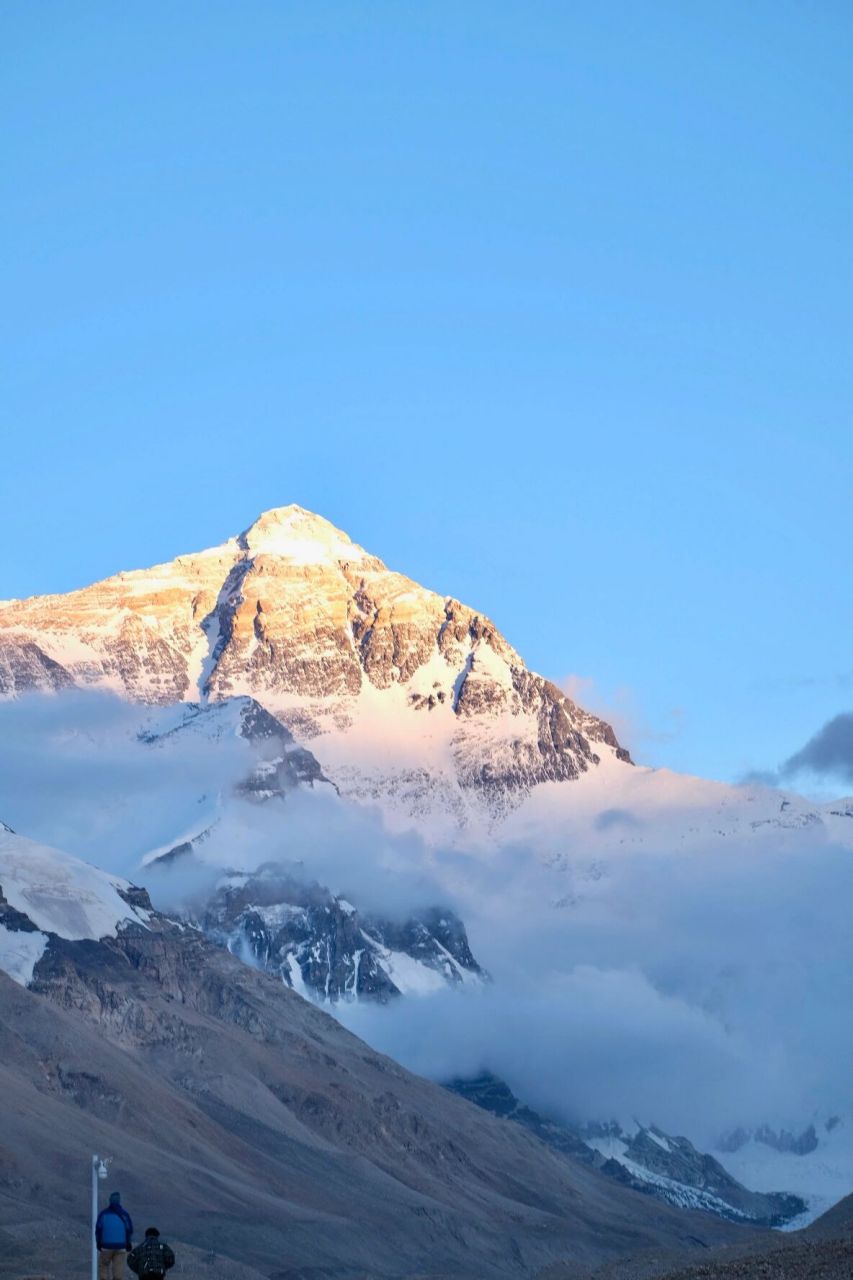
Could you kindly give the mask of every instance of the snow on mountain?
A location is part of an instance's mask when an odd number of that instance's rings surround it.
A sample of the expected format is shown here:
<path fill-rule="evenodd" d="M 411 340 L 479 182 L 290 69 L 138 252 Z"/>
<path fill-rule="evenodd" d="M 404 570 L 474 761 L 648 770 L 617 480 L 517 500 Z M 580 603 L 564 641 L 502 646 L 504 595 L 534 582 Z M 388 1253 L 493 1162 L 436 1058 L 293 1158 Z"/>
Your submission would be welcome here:
<path fill-rule="evenodd" d="M 789 1222 L 805 1208 L 803 1200 L 794 1195 L 753 1191 L 733 1177 L 716 1158 L 700 1151 L 684 1137 L 672 1137 L 655 1126 L 644 1126 L 636 1122 L 627 1128 L 615 1122 L 572 1125 L 551 1116 L 543 1116 L 518 1099 L 503 1080 L 487 1072 L 475 1077 L 454 1079 L 445 1086 L 492 1113 L 516 1122 L 557 1150 L 594 1165 L 613 1180 L 679 1208 L 697 1210 L 737 1222 L 776 1226 Z"/>
<path fill-rule="evenodd" d="M 718 1161 L 734 1176 L 757 1190 L 783 1190 L 803 1198 L 808 1204 L 808 1210 L 788 1224 L 788 1230 L 806 1226 L 853 1191 L 853 1114 L 825 1116 L 799 1134 L 779 1134 L 765 1127 L 752 1132 L 731 1135 L 716 1153 Z"/>
<path fill-rule="evenodd" d="M 136 708 L 132 715 L 117 701 L 73 693 L 68 699 L 43 698 L 6 705 L 30 722 L 33 737 L 17 755 L 18 785 L 9 787 L 0 761 L 0 792 L 20 825 L 32 823 L 44 844 L 72 844 L 75 853 L 107 860 L 146 880 L 162 892 L 168 909 L 194 918 L 240 956 L 278 976 L 313 1000 L 370 999 L 381 1001 L 481 979 L 460 921 L 447 906 L 432 907 L 428 890 L 419 892 L 420 910 L 405 902 L 382 910 L 361 910 L 363 885 L 356 859 L 359 844 L 371 858 L 382 858 L 383 832 L 380 821 L 339 796 L 310 752 L 298 746 L 289 731 L 254 700 L 240 695 L 213 703 Z M 348 904 L 316 884 L 321 841 L 339 875 L 352 885 Z M 64 802 L 45 811 L 43 793 L 47 776 Z M 15 939 L 20 967 L 27 968 L 32 948 L 31 940 Z M 283 857 L 291 872 L 274 876 L 275 860 Z M 28 813 L 15 794 L 32 796 Z M 393 875 L 391 868 L 377 872 L 383 882 Z M 399 876 L 391 894 L 399 899 Z M 446 902 L 440 890 L 432 901 Z"/>
<path fill-rule="evenodd" d="M 189 708 L 174 711 L 176 729 L 213 728 L 202 712 L 232 698 L 249 698 L 294 736 L 281 764 L 310 767 L 302 781 L 329 780 L 343 796 L 381 807 L 389 825 L 403 831 L 414 824 L 430 840 L 490 843 L 499 828 L 502 840 L 523 840 L 557 858 L 579 843 L 588 849 L 631 850 L 650 845 L 674 850 L 764 830 L 814 827 L 815 836 L 853 845 L 853 804 L 815 805 L 764 787 L 737 788 L 630 765 L 609 725 L 583 710 L 548 681 L 532 672 L 489 620 L 451 597 L 437 595 L 386 566 L 321 517 L 291 505 L 265 512 L 247 531 L 219 546 L 145 570 L 126 572 L 66 595 L 0 602 L 0 696 L 78 686 L 112 691 L 141 703 Z"/>
<path fill-rule="evenodd" d="M 145 924 L 149 917 L 145 908 L 130 901 L 134 891 L 128 883 L 60 851 L 36 843 L 16 834 L 4 825 L 0 829 L 0 968 L 23 985 L 32 980 L 33 970 L 48 944 L 50 934 L 69 940 L 96 940 L 115 936 L 125 922 Z"/>
<path fill-rule="evenodd" d="M 285 797 L 296 789 L 317 787 L 330 794 L 336 793 L 312 753 L 298 745 L 287 728 L 252 698 L 237 695 L 215 703 L 181 703 L 165 708 L 158 708 L 138 738 L 146 747 L 182 750 L 197 743 L 208 749 L 223 740 L 247 745 L 242 771 L 232 779 L 231 793 L 256 802 Z M 216 797 L 213 806 L 202 800 L 204 816 L 194 824 L 193 830 L 179 837 L 175 831 L 169 845 L 148 852 L 142 862 L 146 865 L 184 845 L 206 837 L 221 814 L 224 798 Z"/>
<path fill-rule="evenodd" d="M 684 852 L 768 836 L 775 838 L 806 836 L 816 844 L 830 841 L 853 848 L 853 803 L 816 804 L 802 796 L 761 785 L 734 786 L 671 771 L 638 766 L 626 770 L 610 757 L 602 757 L 600 767 L 584 776 L 571 789 L 545 782 L 526 795 L 501 826 L 501 839 L 528 844 L 546 854 L 551 862 L 569 861 L 579 846 L 591 857 L 607 853 L 658 852 Z"/>
<path fill-rule="evenodd" d="M 657 1127 L 635 1124 L 631 1129 L 612 1123 L 584 1125 L 580 1131 L 585 1141 L 604 1161 L 603 1169 L 623 1181 L 680 1207 L 701 1209 L 737 1221 L 749 1220 L 777 1228 L 799 1218 L 805 1209 L 804 1199 L 774 1187 L 761 1187 L 758 1191 L 751 1179 L 736 1179 L 717 1157 L 699 1151 L 685 1137 L 668 1135 Z"/>
<path fill-rule="evenodd" d="M 49 940 L 45 934 L 37 930 L 13 929 L 4 923 L 0 923 L 0 969 L 21 985 L 28 985 L 32 980 L 35 967 L 43 955 Z"/>
<path fill-rule="evenodd" d="M 205 857 L 235 789 L 260 812 L 286 824 L 304 795 L 379 808 L 391 832 L 419 831 L 404 855 L 433 869 L 463 913 L 479 959 L 497 975 L 497 958 L 511 947 L 541 988 L 548 969 L 535 961 L 537 932 L 554 930 L 554 908 L 564 909 L 565 936 L 611 939 L 598 963 L 644 967 L 647 942 L 623 943 L 617 878 L 629 864 L 647 863 L 658 887 L 669 873 L 637 855 L 701 854 L 702 867 L 718 852 L 796 848 L 810 855 L 831 845 L 853 848 L 853 802 L 815 803 L 762 786 L 736 787 L 632 765 L 610 727 L 532 671 L 486 617 L 393 571 L 326 521 L 296 506 L 266 512 L 244 533 L 219 546 L 146 570 L 124 573 L 66 595 L 0 603 L 0 697 L 81 688 L 114 692 L 138 707 L 147 720 L 137 746 L 163 767 L 157 776 L 161 801 L 167 769 L 176 780 L 167 804 L 152 806 L 148 789 L 98 812 L 97 833 L 125 835 L 133 855 Z M 304 902 L 245 902 L 258 918 L 231 919 L 229 938 L 251 942 L 248 958 L 270 965 L 305 994 L 357 994 L 385 980 L 400 992 L 427 988 L 441 972 L 361 918 L 361 939 L 340 898 L 331 897 L 327 929 L 299 914 Z M 732 1027 L 760 1048 L 767 1029 L 752 1024 L 790 988 L 803 952 L 799 917 L 784 897 L 767 919 L 791 921 L 800 952 L 789 945 L 731 965 L 725 946 L 696 962 L 702 972 L 668 974 L 666 995 L 684 999 L 704 1016 L 717 1018 L 722 1039 Z M 207 756 L 185 781 L 185 745 L 237 748 L 231 764 L 210 775 Z M 341 840 L 341 854 L 353 865 L 352 887 L 331 883 L 360 907 L 356 871 L 379 861 L 363 842 Z M 6 940 L 8 964 L 25 977 L 39 943 Z M 662 917 L 648 925 L 656 937 L 678 920 L 657 895 Z M 213 866 L 247 871 L 221 842 Z M 87 815 L 81 810 L 76 851 L 85 851 Z M 253 848 L 251 871 L 273 855 Z M 798 1192 L 802 1187 L 778 1181 L 766 1190 Z M 752 924 L 760 938 L 768 931 L 758 909 Z M 638 877 L 637 915 L 649 891 Z M 520 850 L 524 866 L 515 876 L 511 857 Z M 728 950 L 744 938 L 742 929 L 727 939 Z M 448 847 L 465 857 L 440 859 Z"/>
<path fill-rule="evenodd" d="M 0 694 L 10 697 L 31 689 L 56 690 L 75 685 L 104 689 L 147 703 L 214 702 L 233 695 L 251 695 L 283 722 L 345 795 L 380 803 L 405 826 L 416 816 L 447 832 L 503 816 L 539 782 L 575 780 L 606 757 L 628 761 L 610 726 L 576 706 L 551 683 L 532 672 L 487 618 L 394 572 L 320 517 L 293 505 L 265 513 L 245 533 L 218 547 L 143 571 L 127 572 L 67 595 L 0 603 Z"/>

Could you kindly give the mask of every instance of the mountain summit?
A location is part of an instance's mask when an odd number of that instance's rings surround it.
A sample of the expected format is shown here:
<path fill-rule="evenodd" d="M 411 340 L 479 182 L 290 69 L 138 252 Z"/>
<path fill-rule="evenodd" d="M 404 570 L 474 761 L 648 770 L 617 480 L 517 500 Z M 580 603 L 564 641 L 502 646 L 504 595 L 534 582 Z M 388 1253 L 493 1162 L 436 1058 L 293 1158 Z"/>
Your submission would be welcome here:
<path fill-rule="evenodd" d="M 552 683 L 530 671 L 489 619 L 452 597 L 438 595 L 390 569 L 323 518 L 293 504 L 263 513 L 246 531 L 219 546 L 144 570 L 123 573 L 69 594 L 0 603 L 0 696 L 83 685 L 147 703 L 215 702 L 236 694 L 254 696 L 306 744 L 341 791 L 407 816 L 437 814 L 454 826 L 465 825 L 475 811 L 491 820 L 509 812 L 539 783 L 570 781 L 608 761 L 629 762 L 609 725 L 577 706 Z"/>
<path fill-rule="evenodd" d="M 294 504 L 265 511 L 236 541 L 252 555 L 266 554 L 277 555 L 294 563 L 318 564 L 325 563 L 332 565 L 342 561 L 370 559 L 366 552 L 352 541 L 346 533 L 338 529 L 323 517 Z"/>

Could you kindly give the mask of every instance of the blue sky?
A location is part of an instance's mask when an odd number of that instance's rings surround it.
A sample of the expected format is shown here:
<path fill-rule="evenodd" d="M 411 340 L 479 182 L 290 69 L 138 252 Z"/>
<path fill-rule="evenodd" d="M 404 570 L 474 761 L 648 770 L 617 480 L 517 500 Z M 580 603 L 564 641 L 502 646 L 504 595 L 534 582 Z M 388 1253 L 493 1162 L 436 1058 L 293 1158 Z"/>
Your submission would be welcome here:
<path fill-rule="evenodd" d="M 639 759 L 726 778 L 785 759 L 830 717 L 853 706 L 849 572 L 853 457 L 853 135 L 853 11 L 847 3 L 514 3 L 286 2 L 37 5 L 10 1 L 1 12 L 3 334 L 0 596 L 62 590 L 224 539 L 265 508 L 295 501 L 324 513 L 396 568 L 489 612 L 534 667 L 557 679 L 575 674 L 587 703 L 615 714 Z"/>

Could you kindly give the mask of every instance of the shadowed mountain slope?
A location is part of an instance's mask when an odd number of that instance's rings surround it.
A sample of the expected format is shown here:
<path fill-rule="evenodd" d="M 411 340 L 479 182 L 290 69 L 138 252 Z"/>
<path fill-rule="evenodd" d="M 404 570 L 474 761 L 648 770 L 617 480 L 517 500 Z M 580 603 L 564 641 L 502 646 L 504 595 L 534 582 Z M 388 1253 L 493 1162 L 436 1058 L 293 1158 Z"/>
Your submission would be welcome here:
<path fill-rule="evenodd" d="M 115 1156 L 114 1175 L 131 1207 L 180 1242 L 235 1259 L 246 1266 L 276 1277 L 503 1277 L 532 1275 L 550 1260 L 568 1256 L 581 1265 L 661 1242 L 676 1251 L 738 1236 L 737 1230 L 708 1217 L 680 1213 L 613 1185 L 600 1175 L 549 1150 L 518 1127 L 498 1119 L 399 1068 L 272 978 L 248 968 L 198 934 L 154 915 L 147 926 L 132 921 L 103 941 L 63 939 L 51 934 L 28 990 L 0 973 L 0 1082 L 4 1116 L 0 1151 L 0 1225 L 12 1243 L 0 1262 L 3 1274 L 22 1274 L 19 1247 L 25 1247 L 27 1274 L 55 1260 L 55 1242 L 27 1224 L 49 1207 L 51 1218 L 78 1236 L 87 1211 L 86 1162 L 93 1148 Z M 84 1275 L 85 1251 L 62 1266 L 62 1275 Z M 8 929 L 24 928 L 21 912 L 5 917 Z"/>

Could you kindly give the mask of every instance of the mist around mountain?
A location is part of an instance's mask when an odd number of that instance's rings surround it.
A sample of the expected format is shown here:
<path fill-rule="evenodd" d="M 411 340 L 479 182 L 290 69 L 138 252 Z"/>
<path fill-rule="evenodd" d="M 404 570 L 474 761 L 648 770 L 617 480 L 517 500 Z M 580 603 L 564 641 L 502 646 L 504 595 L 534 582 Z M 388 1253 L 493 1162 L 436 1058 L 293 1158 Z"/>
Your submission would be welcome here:
<path fill-rule="evenodd" d="M 610 1257 L 664 1247 L 682 1256 L 744 1234 L 717 1220 L 646 1205 L 642 1198 L 377 1054 L 316 1007 L 191 929 L 156 912 L 144 892 L 6 830 L 0 848 L 7 888 L 0 900 L 0 970 L 6 965 L 15 939 L 39 936 L 39 953 L 27 973 L 0 973 L 0 1076 L 4 1108 L 0 1172 L 0 1273 L 52 1267 L 74 1276 L 86 1274 L 86 1198 L 67 1173 L 93 1145 L 112 1158 L 128 1205 L 175 1226 L 169 1237 L 178 1247 L 238 1261 L 242 1274 L 368 1280 L 453 1276 L 466 1280 L 535 1275 L 551 1261 L 566 1259 L 578 1275 Z"/>
<path fill-rule="evenodd" d="M 488 1111 L 519 1124 L 554 1149 L 591 1165 L 623 1185 L 681 1208 L 697 1209 L 732 1221 L 772 1227 L 786 1226 L 807 1211 L 806 1202 L 790 1194 L 754 1192 L 739 1182 L 712 1156 L 698 1151 L 687 1139 L 668 1135 L 655 1126 L 635 1124 L 626 1129 L 616 1122 L 592 1122 L 570 1125 L 552 1116 L 542 1116 L 514 1095 L 505 1082 L 487 1072 L 473 1078 L 448 1080 L 446 1087 Z"/>
<path fill-rule="evenodd" d="M 327 1000 L 345 1026 L 408 1068 L 437 1081 L 492 1071 L 532 1108 L 572 1125 L 594 1122 L 653 1127 L 711 1153 L 754 1192 L 800 1194 L 815 1214 L 827 1205 L 816 1173 L 776 1183 L 774 1167 L 738 1175 L 732 1132 L 803 1131 L 813 1122 L 850 1114 L 851 1026 L 837 1011 L 850 1006 L 853 805 L 821 805 L 757 784 L 736 788 L 634 765 L 610 728 L 527 668 L 489 620 L 400 576 L 316 516 L 285 507 L 221 547 L 61 597 L 0 605 L 0 816 L 15 829 L 149 888 L 157 906 L 196 923 L 222 895 L 272 865 L 296 879 L 290 908 L 317 907 L 309 929 L 298 936 L 282 922 L 253 951 L 242 923 L 229 944 L 244 960 L 298 986 L 290 956 L 304 946 L 298 972 L 310 999 Z M 429 981 L 384 1004 L 351 978 L 382 951 L 403 954 L 388 938 L 436 910 L 461 923 L 472 960 L 490 981 Z M 375 948 L 358 945 L 363 922 L 380 920 L 384 934 L 365 929 Z M 842 1160 L 835 1186 L 841 1196 L 853 1168 Z M 347 931 L 339 903 L 353 907 L 359 927 Z M 342 948 L 314 966 L 333 936 Z M 334 929 L 318 922 L 327 907 Z"/>

